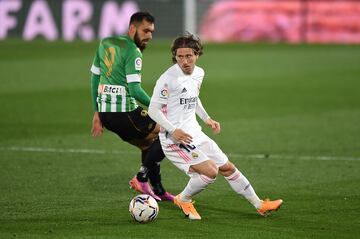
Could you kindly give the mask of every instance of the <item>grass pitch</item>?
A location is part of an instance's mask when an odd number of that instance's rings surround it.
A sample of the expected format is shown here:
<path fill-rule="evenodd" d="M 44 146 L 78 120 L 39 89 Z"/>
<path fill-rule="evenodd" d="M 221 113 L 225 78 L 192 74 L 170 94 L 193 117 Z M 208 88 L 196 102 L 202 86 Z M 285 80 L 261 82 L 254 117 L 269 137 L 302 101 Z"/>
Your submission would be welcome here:
<path fill-rule="evenodd" d="M 161 202 L 159 217 L 153 223 L 142 225 L 132 221 L 128 212 L 128 205 L 134 194 L 126 184 L 139 168 L 140 154 L 137 149 L 122 142 L 114 135 L 108 132 L 100 139 L 91 139 L 90 132 L 92 114 L 90 96 L 89 69 L 97 43 L 24 42 L 14 40 L 0 42 L 0 98 L 2 105 L 0 124 L 0 238 L 242 238 L 355 238 L 359 235 L 360 181 L 360 46 L 322 45 L 245 45 L 237 44 L 205 46 L 205 53 L 197 63 L 207 71 L 201 94 L 202 101 L 209 114 L 222 124 L 222 134 L 213 137 L 229 157 L 250 180 L 260 197 L 281 198 L 285 201 L 281 210 L 266 218 L 260 217 L 251 205 L 232 191 L 224 179 L 219 176 L 216 183 L 196 197 L 196 207 L 204 220 L 192 222 L 170 203 Z M 157 78 L 171 63 L 169 43 L 153 42 L 144 53 L 143 85 L 147 92 L 151 92 Z M 169 192 L 180 193 L 188 178 L 165 159 L 162 164 L 163 181 Z"/>

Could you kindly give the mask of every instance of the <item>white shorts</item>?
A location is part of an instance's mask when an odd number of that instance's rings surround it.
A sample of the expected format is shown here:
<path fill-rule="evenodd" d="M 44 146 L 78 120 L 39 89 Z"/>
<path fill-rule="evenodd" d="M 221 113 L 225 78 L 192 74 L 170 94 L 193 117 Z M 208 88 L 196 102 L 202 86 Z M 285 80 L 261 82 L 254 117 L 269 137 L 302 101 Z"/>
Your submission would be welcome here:
<path fill-rule="evenodd" d="M 195 165 L 201 163 L 210 159 L 214 161 L 219 168 L 228 162 L 228 158 L 214 141 L 201 131 L 200 133 L 193 137 L 193 143 L 188 145 L 179 144 L 171 143 L 164 137 L 160 137 L 162 148 L 167 158 L 178 168 L 183 171 L 190 176 L 192 172 L 188 172 L 191 165 Z"/>

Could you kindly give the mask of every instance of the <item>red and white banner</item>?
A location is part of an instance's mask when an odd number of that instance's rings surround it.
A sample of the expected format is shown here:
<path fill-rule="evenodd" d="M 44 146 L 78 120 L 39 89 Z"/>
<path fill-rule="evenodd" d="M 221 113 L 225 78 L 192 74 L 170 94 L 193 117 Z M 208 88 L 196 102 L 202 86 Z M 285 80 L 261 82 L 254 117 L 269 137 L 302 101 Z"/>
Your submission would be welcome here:
<path fill-rule="evenodd" d="M 240 1 L 234 0 L 219 0 L 212 5 L 207 12 L 200 27 L 200 34 L 204 40 L 217 42 L 232 41 L 243 41 L 247 42 L 258 41 L 289 42 L 296 43 L 300 42 L 323 43 L 360 43 L 360 1 L 348 0 L 337 1 L 311 0 L 261 0 L 257 1 L 245 0 Z"/>

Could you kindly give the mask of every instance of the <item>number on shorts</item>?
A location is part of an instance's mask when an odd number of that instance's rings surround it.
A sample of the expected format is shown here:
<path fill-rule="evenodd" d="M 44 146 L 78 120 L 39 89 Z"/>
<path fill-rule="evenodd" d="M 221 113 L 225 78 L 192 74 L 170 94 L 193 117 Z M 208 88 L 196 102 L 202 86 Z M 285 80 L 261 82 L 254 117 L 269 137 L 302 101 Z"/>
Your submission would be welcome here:
<path fill-rule="evenodd" d="M 181 144 L 180 143 L 179 148 L 186 150 L 189 154 L 191 151 L 192 150 L 193 150 L 197 147 L 195 145 L 187 144 L 188 145 Z"/>

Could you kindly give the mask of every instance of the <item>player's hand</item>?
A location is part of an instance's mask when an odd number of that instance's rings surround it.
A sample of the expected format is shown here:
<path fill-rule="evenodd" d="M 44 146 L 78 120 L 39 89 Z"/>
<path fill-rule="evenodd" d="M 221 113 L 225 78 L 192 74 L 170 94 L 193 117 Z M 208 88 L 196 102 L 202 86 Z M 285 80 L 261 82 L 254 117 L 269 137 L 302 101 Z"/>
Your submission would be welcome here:
<path fill-rule="evenodd" d="M 92 127 L 91 132 L 93 137 L 97 137 L 102 135 L 103 131 L 103 126 L 100 120 L 98 112 L 95 112 L 93 118 L 92 123 Z"/>
<path fill-rule="evenodd" d="M 192 141 L 192 136 L 188 134 L 184 131 L 181 129 L 177 128 L 172 134 L 171 136 L 177 141 L 183 144 L 190 144 Z"/>
<path fill-rule="evenodd" d="M 208 125 L 212 130 L 214 134 L 219 134 L 221 130 L 220 123 L 216 121 L 211 119 L 210 117 L 209 120 L 208 118 L 205 122 L 207 126 Z"/>

